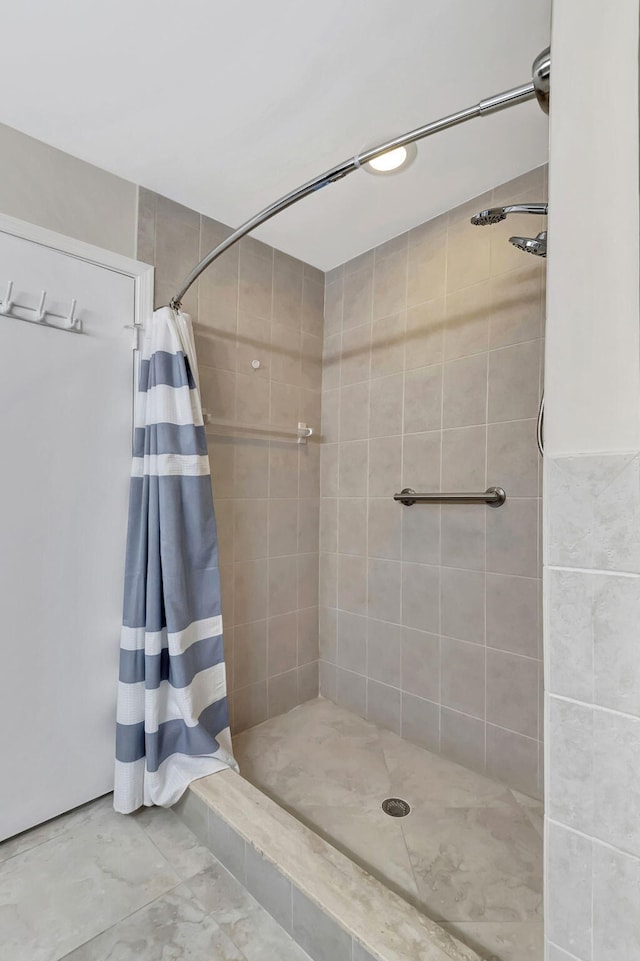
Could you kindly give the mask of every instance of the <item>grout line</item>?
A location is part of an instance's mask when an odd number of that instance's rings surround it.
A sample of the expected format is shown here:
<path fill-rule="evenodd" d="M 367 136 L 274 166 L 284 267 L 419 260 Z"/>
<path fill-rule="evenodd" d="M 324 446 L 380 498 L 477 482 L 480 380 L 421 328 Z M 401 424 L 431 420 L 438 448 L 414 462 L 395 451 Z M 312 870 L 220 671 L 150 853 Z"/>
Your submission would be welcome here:
<path fill-rule="evenodd" d="M 640 572 L 626 571 L 610 570 L 594 568 L 567 567 L 558 565 L 546 564 L 543 568 L 548 571 L 556 571 L 574 573 L 578 573 L 586 575 L 639 578 Z"/>
<path fill-rule="evenodd" d="M 619 855 L 630 858 L 640 863 L 640 855 L 629 850 L 620 847 L 604 840 L 594 835 L 590 835 L 581 830 L 557 820 L 548 814 L 545 814 L 545 819 L 549 824 L 562 829 L 592 843 L 600 846 Z"/>
<path fill-rule="evenodd" d="M 640 723 L 640 716 L 595 703 L 588 702 L 565 695 L 555 693 L 551 691 L 546 691 L 549 700 L 560 701 L 593 710 L 594 712 L 598 711 Z"/>

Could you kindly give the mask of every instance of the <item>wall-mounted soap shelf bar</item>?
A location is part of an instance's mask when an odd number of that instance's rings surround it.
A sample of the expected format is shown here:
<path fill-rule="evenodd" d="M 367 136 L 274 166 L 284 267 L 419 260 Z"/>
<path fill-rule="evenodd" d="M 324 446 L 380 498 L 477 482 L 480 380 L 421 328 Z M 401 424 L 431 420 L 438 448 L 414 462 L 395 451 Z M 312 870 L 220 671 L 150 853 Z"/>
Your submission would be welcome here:
<path fill-rule="evenodd" d="M 214 421 L 208 412 L 203 411 L 203 418 L 206 429 L 212 433 L 247 433 L 257 435 L 292 438 L 296 438 L 298 444 L 306 444 L 308 438 L 313 436 L 314 430 L 306 424 L 300 422 L 295 430 L 288 429 L 277 425 L 271 425 L 255 426 L 243 424 L 236 424 L 219 421 Z"/>
<path fill-rule="evenodd" d="M 9 280 L 5 297 L 0 304 L 0 314 L 18 320 L 58 330 L 76 333 L 83 333 L 82 326 L 82 321 L 75 317 L 77 303 L 76 299 L 72 299 L 69 313 L 65 315 L 48 310 L 45 308 L 47 294 L 47 290 L 42 290 L 38 307 L 33 307 L 13 301 L 13 282 Z M 19 310 L 32 312 L 36 316 L 30 317 L 20 316 L 12 312 L 14 308 Z M 65 324 L 52 323 L 51 318 L 63 321 Z"/>
<path fill-rule="evenodd" d="M 502 487 L 490 487 L 484 492 L 450 492 L 416 493 L 412 488 L 405 488 L 399 493 L 393 494 L 394 500 L 406 506 L 411 506 L 417 503 L 483 503 L 492 507 L 499 507 L 503 505 L 506 499 L 506 494 Z"/>

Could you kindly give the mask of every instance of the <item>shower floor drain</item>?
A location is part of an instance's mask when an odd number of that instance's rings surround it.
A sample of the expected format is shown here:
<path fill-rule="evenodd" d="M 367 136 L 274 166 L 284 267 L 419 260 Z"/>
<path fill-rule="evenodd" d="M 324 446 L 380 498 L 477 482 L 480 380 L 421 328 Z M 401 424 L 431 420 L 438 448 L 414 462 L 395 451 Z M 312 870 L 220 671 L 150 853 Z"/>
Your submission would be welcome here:
<path fill-rule="evenodd" d="M 398 798 L 387 798 L 382 803 L 382 810 L 387 814 L 393 817 L 403 817 L 408 815 L 411 809 L 409 804 L 405 800 Z"/>

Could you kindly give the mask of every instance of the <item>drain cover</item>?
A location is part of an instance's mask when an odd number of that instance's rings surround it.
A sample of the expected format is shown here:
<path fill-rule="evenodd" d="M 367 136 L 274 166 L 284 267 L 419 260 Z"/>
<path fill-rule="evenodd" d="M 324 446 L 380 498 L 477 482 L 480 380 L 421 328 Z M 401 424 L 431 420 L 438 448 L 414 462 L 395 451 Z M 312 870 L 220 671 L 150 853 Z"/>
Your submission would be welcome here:
<path fill-rule="evenodd" d="M 404 817 L 410 813 L 410 805 L 405 800 L 398 798 L 387 798 L 382 803 L 382 808 L 385 813 L 393 817 Z"/>

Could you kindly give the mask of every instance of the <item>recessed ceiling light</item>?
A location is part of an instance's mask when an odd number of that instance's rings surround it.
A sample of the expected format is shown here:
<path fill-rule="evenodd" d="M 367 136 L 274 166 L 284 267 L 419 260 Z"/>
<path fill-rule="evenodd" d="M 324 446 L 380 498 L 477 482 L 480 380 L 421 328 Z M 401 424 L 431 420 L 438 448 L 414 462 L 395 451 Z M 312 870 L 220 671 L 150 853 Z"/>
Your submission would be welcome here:
<path fill-rule="evenodd" d="M 417 154 L 417 148 L 415 142 L 387 151 L 363 165 L 363 169 L 372 174 L 377 175 L 386 175 L 395 174 L 404 171 L 414 161 Z"/>

